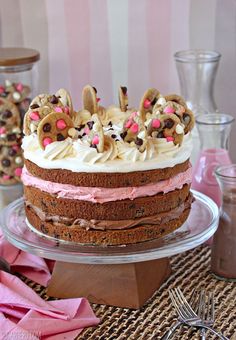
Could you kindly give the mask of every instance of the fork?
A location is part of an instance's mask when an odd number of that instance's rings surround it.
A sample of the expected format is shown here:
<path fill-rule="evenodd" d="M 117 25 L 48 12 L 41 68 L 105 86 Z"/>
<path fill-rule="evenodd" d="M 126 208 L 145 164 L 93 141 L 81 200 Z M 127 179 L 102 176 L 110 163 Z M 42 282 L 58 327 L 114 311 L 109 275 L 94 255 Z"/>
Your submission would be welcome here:
<path fill-rule="evenodd" d="M 200 293 L 198 308 L 196 310 L 197 314 L 201 319 L 201 320 L 209 326 L 213 326 L 214 322 L 214 293 L 212 292 L 211 291 L 208 295 L 205 290 L 201 290 Z M 201 330 L 201 338 L 202 340 L 206 340 L 206 331 L 203 327 Z"/>
<path fill-rule="evenodd" d="M 206 322 L 199 317 L 193 310 L 187 301 L 179 287 L 169 291 L 169 292 L 171 300 L 179 316 L 179 319 L 184 323 L 190 326 L 195 327 L 207 329 L 209 330 L 223 340 L 229 340 L 228 338 L 217 332 L 210 326 L 208 322 Z M 204 315 L 207 314 L 207 320 L 211 320 L 209 321 L 211 324 L 214 316 L 214 308 L 213 299 L 211 299 L 211 305 L 209 302 L 208 305 L 207 313 L 205 313 L 205 308 L 204 309 Z M 205 307 L 205 299 L 203 304 L 203 301 L 202 304 Z"/>

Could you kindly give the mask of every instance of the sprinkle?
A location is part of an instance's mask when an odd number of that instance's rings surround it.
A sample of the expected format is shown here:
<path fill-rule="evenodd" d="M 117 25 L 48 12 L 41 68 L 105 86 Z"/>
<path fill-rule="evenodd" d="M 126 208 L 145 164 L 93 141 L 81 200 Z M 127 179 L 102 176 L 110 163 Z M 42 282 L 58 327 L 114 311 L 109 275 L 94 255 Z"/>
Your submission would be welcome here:
<path fill-rule="evenodd" d="M 22 162 L 22 157 L 16 157 L 15 160 L 16 165 L 17 164 L 21 164 Z"/>
<path fill-rule="evenodd" d="M 5 85 L 6 87 L 10 87 L 12 84 L 12 82 L 10 80 L 6 79 L 5 81 Z"/>
<path fill-rule="evenodd" d="M 150 108 L 151 102 L 150 100 L 146 99 L 145 100 L 143 105 L 145 109 L 146 109 Z"/>
<path fill-rule="evenodd" d="M 21 97 L 20 93 L 16 91 L 14 92 L 13 93 L 13 99 L 15 100 L 19 100 Z"/>
<path fill-rule="evenodd" d="M 57 107 L 54 108 L 55 112 L 57 112 L 62 113 L 63 111 L 63 109 L 62 108 L 57 106 Z"/>
<path fill-rule="evenodd" d="M 70 111 L 69 107 L 67 106 L 64 107 L 64 112 L 69 115 Z"/>
<path fill-rule="evenodd" d="M 137 133 L 139 129 L 139 125 L 136 123 L 134 123 L 131 127 L 130 129 L 132 133 Z"/>
<path fill-rule="evenodd" d="M 64 120 L 63 119 L 59 119 L 58 121 L 57 119 L 56 126 L 59 130 L 62 130 L 66 128 L 67 126 Z"/>
<path fill-rule="evenodd" d="M 125 127 L 126 128 L 130 128 L 132 124 L 132 120 L 130 119 L 126 122 Z"/>
<path fill-rule="evenodd" d="M 84 130 L 84 132 L 87 136 L 90 132 L 90 130 L 87 126 Z"/>
<path fill-rule="evenodd" d="M 145 137 L 145 131 L 143 131 L 139 132 L 140 133 L 136 136 L 140 139 L 144 139 Z"/>
<path fill-rule="evenodd" d="M 10 178 L 10 176 L 8 175 L 3 175 L 3 180 L 9 180 Z"/>
<path fill-rule="evenodd" d="M 15 172 L 15 175 L 20 177 L 22 173 L 22 168 L 16 168 L 14 174 Z"/>
<path fill-rule="evenodd" d="M 40 120 L 40 117 L 38 112 L 36 111 L 34 111 L 29 114 L 31 115 L 29 115 L 31 120 L 36 121 Z"/>
<path fill-rule="evenodd" d="M 171 136 L 167 136 L 169 137 L 166 137 L 167 142 L 173 142 L 174 140 L 175 139 Z"/>
<path fill-rule="evenodd" d="M 95 145 L 99 144 L 99 137 L 98 136 L 94 136 L 94 138 L 92 140 L 92 144 Z"/>
<path fill-rule="evenodd" d="M 21 129 L 18 127 L 16 127 L 12 129 L 12 132 L 17 134 L 21 133 Z"/>
<path fill-rule="evenodd" d="M 96 100 L 98 103 L 101 99 L 102 98 L 96 98 Z"/>
<path fill-rule="evenodd" d="M 17 145 L 13 145 L 12 148 L 14 151 L 19 151 L 20 149 L 21 148 Z"/>
<path fill-rule="evenodd" d="M 152 127 L 155 128 L 159 128 L 161 125 L 161 121 L 158 119 L 153 119 L 152 122 Z"/>
<path fill-rule="evenodd" d="M 179 124 L 177 124 L 176 129 L 177 130 L 175 130 L 177 134 L 182 134 L 184 132 L 184 128 Z"/>
<path fill-rule="evenodd" d="M 18 83 L 15 87 L 18 92 L 22 92 L 23 90 L 23 84 L 22 83 Z"/>
<path fill-rule="evenodd" d="M 0 86 L 0 94 L 5 92 L 5 90 L 3 86 Z"/>
<path fill-rule="evenodd" d="M 51 138 L 49 137 L 47 137 L 43 139 L 43 146 L 45 147 L 53 142 Z"/>
<path fill-rule="evenodd" d="M 131 114 L 131 118 L 135 118 L 138 114 L 138 112 L 134 111 L 136 112 L 132 112 Z"/>
<path fill-rule="evenodd" d="M 164 109 L 164 113 L 170 114 L 175 112 L 174 108 L 173 108 L 169 106 L 168 106 Z"/>
<path fill-rule="evenodd" d="M 6 128 L 5 127 L 1 127 L 0 129 L 0 133 L 1 135 L 6 133 Z"/>
<path fill-rule="evenodd" d="M 157 104 L 162 106 L 162 105 L 166 104 L 166 101 L 164 97 L 160 97 L 157 101 Z"/>

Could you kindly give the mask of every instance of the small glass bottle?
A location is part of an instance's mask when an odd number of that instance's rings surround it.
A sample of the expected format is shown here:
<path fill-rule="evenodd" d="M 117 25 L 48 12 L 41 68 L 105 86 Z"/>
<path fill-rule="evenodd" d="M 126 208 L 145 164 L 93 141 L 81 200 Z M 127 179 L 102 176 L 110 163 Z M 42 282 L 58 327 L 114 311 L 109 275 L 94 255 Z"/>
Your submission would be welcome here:
<path fill-rule="evenodd" d="M 201 149 L 196 163 L 193 168 L 192 188 L 205 194 L 213 199 L 219 207 L 221 204 L 221 192 L 215 177 L 214 173 L 216 166 L 231 164 L 228 149 L 228 143 L 231 126 L 234 120 L 232 116 L 222 113 L 203 114 L 196 117 L 196 123 L 199 135 L 200 145 Z"/>
<path fill-rule="evenodd" d="M 214 235 L 213 239 L 211 261 L 211 271 L 220 279 L 236 281 L 236 164 L 232 164 L 230 165 L 225 165 L 217 167 L 215 171 L 216 178 L 219 184 L 222 194 L 222 205 L 218 229 Z"/>

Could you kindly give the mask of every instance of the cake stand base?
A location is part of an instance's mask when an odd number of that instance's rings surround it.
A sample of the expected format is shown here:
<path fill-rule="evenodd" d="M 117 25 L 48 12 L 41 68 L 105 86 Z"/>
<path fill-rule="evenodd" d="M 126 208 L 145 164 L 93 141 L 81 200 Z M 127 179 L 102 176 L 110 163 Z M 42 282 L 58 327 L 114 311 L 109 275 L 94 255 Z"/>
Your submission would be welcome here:
<path fill-rule="evenodd" d="M 47 294 L 52 297 L 63 298 L 67 298 L 86 297 L 90 302 L 121 307 L 137 309 L 144 305 L 145 303 L 169 276 L 171 272 L 170 264 L 168 257 L 155 260 L 142 262 L 122 264 L 82 264 L 61 262 L 57 261 L 55 265 L 50 283 L 47 289 Z"/>

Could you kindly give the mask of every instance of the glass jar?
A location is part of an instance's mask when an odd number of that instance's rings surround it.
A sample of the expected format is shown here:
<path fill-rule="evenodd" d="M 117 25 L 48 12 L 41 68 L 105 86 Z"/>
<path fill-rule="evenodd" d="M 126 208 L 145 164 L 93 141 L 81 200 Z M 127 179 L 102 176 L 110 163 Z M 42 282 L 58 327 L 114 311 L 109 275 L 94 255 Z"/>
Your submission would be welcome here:
<path fill-rule="evenodd" d="M 232 164 L 230 165 L 225 165 L 217 167 L 215 171 L 216 178 L 219 184 L 222 194 L 222 202 L 221 211 L 218 229 L 214 235 L 212 247 L 211 264 L 211 271 L 220 279 L 236 281 L 236 164 Z"/>
<path fill-rule="evenodd" d="M 221 192 L 215 177 L 214 173 L 216 166 L 231 164 L 228 149 L 229 145 L 228 144 L 231 127 L 235 117 L 222 113 L 211 114 L 204 114 L 196 117 L 196 123 L 199 135 L 200 147 L 200 151 L 196 163 L 193 168 L 192 188 L 205 194 L 214 200 L 219 207 L 221 204 Z"/>
<path fill-rule="evenodd" d="M 21 114 L 22 121 L 24 115 L 27 110 L 30 103 L 31 99 L 37 95 L 38 91 L 38 60 L 40 59 L 40 55 L 38 51 L 32 49 L 24 48 L 13 48 L 0 48 L 0 98 L 4 98 L 14 103 L 18 108 Z"/>

